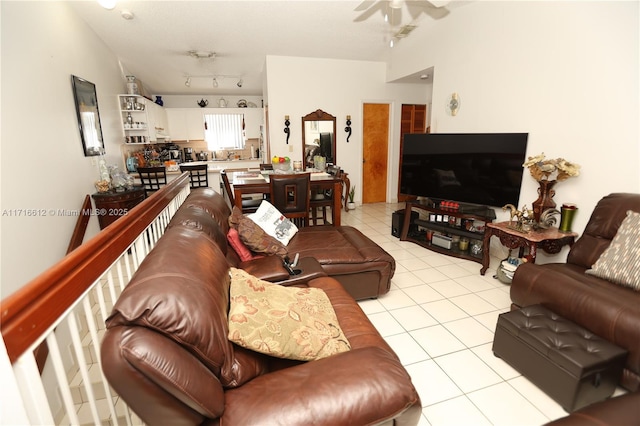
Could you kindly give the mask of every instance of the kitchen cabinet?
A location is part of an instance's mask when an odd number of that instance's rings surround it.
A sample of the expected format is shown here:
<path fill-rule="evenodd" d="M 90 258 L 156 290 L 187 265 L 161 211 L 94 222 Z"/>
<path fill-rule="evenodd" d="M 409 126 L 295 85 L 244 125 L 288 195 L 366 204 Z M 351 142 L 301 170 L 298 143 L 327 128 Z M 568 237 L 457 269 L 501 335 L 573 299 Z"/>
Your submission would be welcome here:
<path fill-rule="evenodd" d="M 138 95 L 118 95 L 119 104 L 121 109 L 121 121 L 125 136 L 125 143 L 152 143 L 169 137 L 167 119 L 165 109 L 150 100 Z"/>
<path fill-rule="evenodd" d="M 202 109 L 186 108 L 168 108 L 166 111 L 168 125 L 171 132 L 171 137 L 173 141 L 183 141 L 204 140 L 204 115 Z"/>
<path fill-rule="evenodd" d="M 167 108 L 166 111 L 169 129 L 171 130 L 171 136 L 173 141 L 181 141 L 204 140 L 204 114 L 243 114 L 245 122 L 245 134 L 247 139 L 260 139 L 260 129 L 263 124 L 263 108 L 257 108 Z"/>

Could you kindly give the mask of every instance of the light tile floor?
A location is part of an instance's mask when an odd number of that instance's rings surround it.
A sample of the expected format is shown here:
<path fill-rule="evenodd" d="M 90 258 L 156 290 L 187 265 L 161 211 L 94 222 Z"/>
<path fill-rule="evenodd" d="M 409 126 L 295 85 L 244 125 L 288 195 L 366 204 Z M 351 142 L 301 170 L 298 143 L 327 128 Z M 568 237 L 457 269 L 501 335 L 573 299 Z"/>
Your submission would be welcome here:
<path fill-rule="evenodd" d="M 377 203 L 364 205 L 342 214 L 342 224 L 356 227 L 391 254 L 396 259 L 396 270 L 389 293 L 376 299 L 358 302 L 361 307 L 381 334 L 394 350 L 409 373 L 422 401 L 423 409 L 421 425 L 540 425 L 568 414 L 561 407 L 507 364 L 492 354 L 493 336 L 498 315 L 510 309 L 509 287 L 493 278 L 497 266 L 506 253 L 500 258 L 492 257 L 490 268 L 483 277 L 479 274 L 481 264 L 436 253 L 411 242 L 403 242 L 391 235 L 391 220 L 393 212 L 404 207 L 404 203 L 398 204 Z"/>

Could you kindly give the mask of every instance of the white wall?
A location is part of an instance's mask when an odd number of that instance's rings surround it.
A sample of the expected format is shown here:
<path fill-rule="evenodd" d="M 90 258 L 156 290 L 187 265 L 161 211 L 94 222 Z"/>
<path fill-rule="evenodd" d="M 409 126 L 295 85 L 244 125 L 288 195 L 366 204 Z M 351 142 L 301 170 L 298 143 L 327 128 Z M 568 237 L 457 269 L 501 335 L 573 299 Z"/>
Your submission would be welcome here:
<path fill-rule="evenodd" d="M 0 289 L 3 299 L 64 256 L 76 222 L 76 217 L 56 215 L 58 209 L 79 210 L 85 196 L 95 192 L 94 183 L 98 178 L 98 170 L 91 162 L 98 157 L 84 157 L 77 122 L 71 86 L 71 74 L 92 81 L 96 86 L 108 163 L 121 164 L 119 146 L 123 137 L 118 115 L 117 95 L 126 89 L 116 57 L 74 13 L 65 2 L 1 2 L 2 77 L 1 178 L 1 284 Z M 15 217 L 10 214 L 17 209 L 34 209 L 47 216 L 27 217 L 24 212 Z M 92 216 L 86 237 L 94 235 L 98 230 L 97 219 Z"/>
<path fill-rule="evenodd" d="M 639 2 L 595 2 L 498 2 L 482 1 L 455 9 L 444 19 L 423 24 L 394 48 L 388 78 L 395 78 L 433 66 L 435 70 L 433 94 L 432 132 L 529 132 L 528 154 L 533 156 L 543 152 L 550 158 L 562 157 L 582 165 L 582 175 L 556 185 L 556 203 L 575 202 L 580 208 L 573 229 L 581 234 L 597 201 L 611 192 L 640 192 L 639 81 Z M 535 180 L 526 174 L 523 182 L 520 203 L 530 205 L 537 197 Z M 449 116 L 445 111 L 446 99 L 454 92 L 460 93 L 461 107 L 456 117 Z"/>
<path fill-rule="evenodd" d="M 430 100 L 430 86 L 423 84 L 386 84 L 385 63 L 313 58 L 267 56 L 265 71 L 268 75 L 267 82 L 269 97 L 264 99 L 268 108 L 271 155 L 288 156 L 293 160 L 302 160 L 302 117 L 319 109 L 336 116 L 336 152 L 337 164 L 348 173 L 352 185 L 356 185 L 356 203 L 361 201 L 362 175 L 362 103 L 391 103 L 390 144 L 387 201 L 397 200 L 400 109 L 403 103 L 429 104 Z M 352 136 L 347 144 L 344 130 L 347 115 L 351 115 L 352 125 Z M 287 147 L 284 129 L 284 115 L 290 115 L 290 139 Z"/>

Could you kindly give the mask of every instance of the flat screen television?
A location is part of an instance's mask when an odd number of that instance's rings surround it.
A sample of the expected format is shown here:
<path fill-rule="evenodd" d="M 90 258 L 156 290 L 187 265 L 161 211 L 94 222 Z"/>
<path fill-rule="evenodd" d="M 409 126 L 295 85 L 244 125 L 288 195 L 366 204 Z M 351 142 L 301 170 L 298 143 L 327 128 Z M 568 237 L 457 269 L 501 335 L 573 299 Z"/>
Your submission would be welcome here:
<path fill-rule="evenodd" d="M 434 134 L 405 134 L 402 152 L 402 164 L 400 172 L 400 194 L 428 197 L 434 201 L 445 200 L 488 206 L 501 207 L 506 204 L 518 205 L 528 138 L 528 133 Z"/>
<path fill-rule="evenodd" d="M 326 163 L 334 163 L 332 149 L 332 133 L 328 132 L 323 132 L 319 134 L 319 141 L 320 155 L 326 158 Z"/>

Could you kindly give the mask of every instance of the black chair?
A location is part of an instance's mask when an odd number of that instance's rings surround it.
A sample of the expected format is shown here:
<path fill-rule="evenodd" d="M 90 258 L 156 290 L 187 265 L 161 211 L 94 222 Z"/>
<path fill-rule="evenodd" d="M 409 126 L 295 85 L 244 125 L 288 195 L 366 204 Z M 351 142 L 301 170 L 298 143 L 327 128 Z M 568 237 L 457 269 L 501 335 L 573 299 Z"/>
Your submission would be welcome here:
<path fill-rule="evenodd" d="M 227 169 L 221 170 L 220 174 L 221 180 L 221 189 L 224 197 L 226 193 L 226 198 L 229 204 L 231 209 L 233 209 L 235 202 L 234 194 L 231 186 L 228 173 L 231 173 L 245 171 L 249 170 L 245 168 L 243 169 Z M 242 197 L 242 213 L 250 213 L 255 212 L 260 205 L 262 201 L 262 199 L 253 198 L 249 196 Z"/>
<path fill-rule="evenodd" d="M 310 196 L 310 173 L 302 174 L 270 174 L 270 199 L 272 204 L 286 217 L 292 220 L 295 225 L 299 227 L 309 226 Z"/>
<path fill-rule="evenodd" d="M 332 189 L 329 189 L 318 192 L 316 191 L 312 191 L 310 200 L 311 218 L 311 222 L 314 226 L 318 225 L 318 221 L 321 220 L 323 225 L 328 225 L 332 224 L 328 221 L 327 208 L 333 208 L 334 202 L 334 194 Z M 331 166 L 327 168 L 327 172 L 340 179 L 342 172 L 339 166 Z"/>
<path fill-rule="evenodd" d="M 195 165 L 189 164 L 181 164 L 180 167 L 181 172 L 189 172 L 190 178 L 190 188 L 208 187 L 208 164 L 199 164 Z"/>
<path fill-rule="evenodd" d="M 164 166 L 158 166 L 156 167 L 138 167 L 137 170 L 143 187 L 145 192 L 145 198 L 158 190 L 163 186 L 167 184 L 166 169 Z"/>

